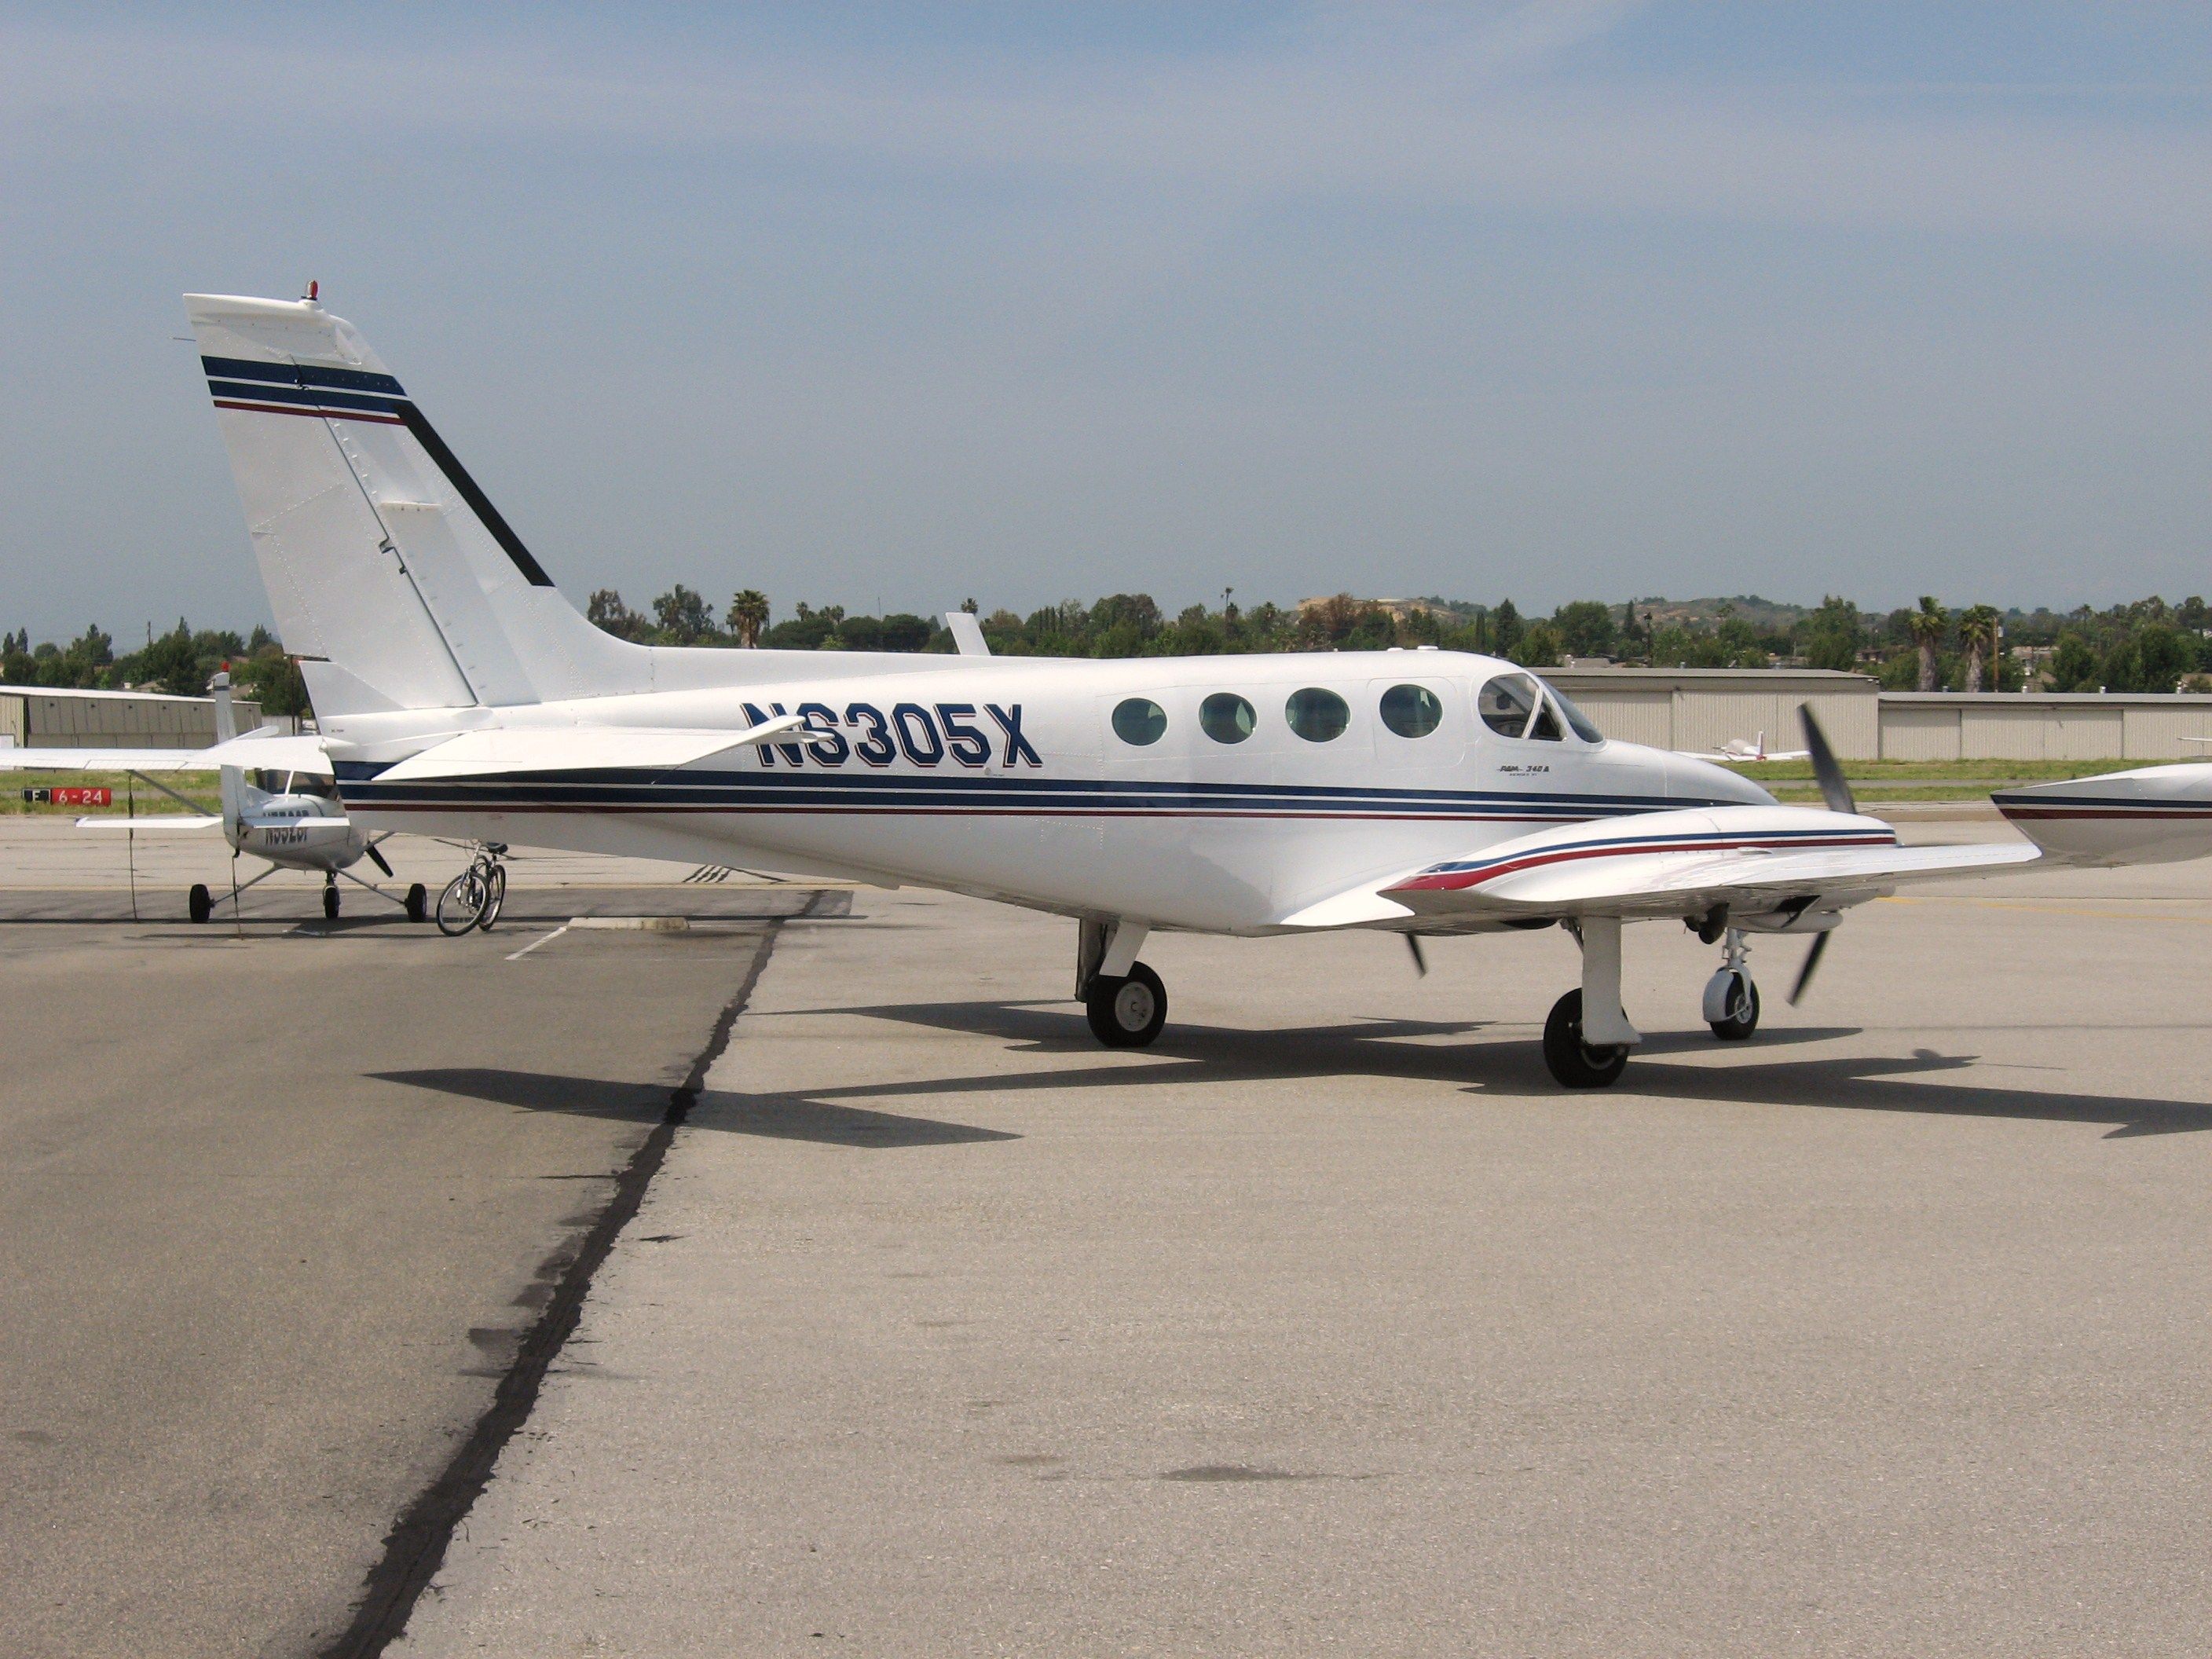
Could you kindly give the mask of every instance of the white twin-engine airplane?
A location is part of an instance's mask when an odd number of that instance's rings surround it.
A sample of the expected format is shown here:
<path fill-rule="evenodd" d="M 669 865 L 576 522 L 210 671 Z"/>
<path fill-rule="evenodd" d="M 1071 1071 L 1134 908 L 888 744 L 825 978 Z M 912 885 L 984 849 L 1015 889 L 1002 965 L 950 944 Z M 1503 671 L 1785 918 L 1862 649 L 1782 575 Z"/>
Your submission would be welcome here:
<path fill-rule="evenodd" d="M 1748 933 L 1826 934 L 1850 908 L 1905 883 L 2011 867 L 2039 856 L 2028 846 L 1900 847 L 1888 823 L 1855 813 L 1834 761 L 1808 728 L 1832 811 L 1782 806 L 1757 785 L 1710 763 L 1604 738 L 1564 696 L 1506 660 L 1430 651 L 1101 661 L 990 658 L 971 629 L 958 656 L 644 647 L 609 637 L 579 616 L 353 326 L 307 301 L 192 295 L 186 301 L 265 585 L 288 650 L 301 657 L 346 813 L 361 827 L 935 887 L 1059 914 L 1077 921 L 1077 988 L 1102 1042 L 1141 1046 L 1162 1030 L 1167 995 L 1138 951 L 1155 928 L 1259 937 L 1361 927 L 1419 936 L 1565 926 L 1581 943 L 1583 981 L 1551 1011 L 1543 1052 L 1562 1085 L 1609 1085 L 1639 1038 L 1620 1000 L 1623 923 L 1680 921 L 1725 950 L 1702 1007 L 1717 1036 L 1749 1036 L 1760 1007 L 1743 958 Z"/>

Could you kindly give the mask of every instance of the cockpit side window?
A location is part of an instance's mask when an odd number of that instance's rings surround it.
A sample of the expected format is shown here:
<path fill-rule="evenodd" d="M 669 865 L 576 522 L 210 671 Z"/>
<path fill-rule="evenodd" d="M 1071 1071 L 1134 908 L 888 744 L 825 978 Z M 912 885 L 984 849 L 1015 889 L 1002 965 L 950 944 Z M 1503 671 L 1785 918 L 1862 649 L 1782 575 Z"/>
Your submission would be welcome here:
<path fill-rule="evenodd" d="M 1477 696 L 1478 712 L 1485 725 L 1500 735 L 1517 738 L 1528 736 L 1530 721 L 1540 700 L 1534 681 L 1523 675 L 1500 675 L 1486 683 Z"/>
<path fill-rule="evenodd" d="M 1530 739 L 1556 742 L 1561 740 L 1562 733 L 1560 725 L 1549 699 L 1545 699 L 1539 707 L 1535 718 L 1526 734 Z"/>
<path fill-rule="evenodd" d="M 1595 744 L 1605 742 L 1604 735 L 1589 717 L 1573 701 L 1548 683 L 1545 683 L 1545 689 L 1577 737 L 1584 742 Z"/>

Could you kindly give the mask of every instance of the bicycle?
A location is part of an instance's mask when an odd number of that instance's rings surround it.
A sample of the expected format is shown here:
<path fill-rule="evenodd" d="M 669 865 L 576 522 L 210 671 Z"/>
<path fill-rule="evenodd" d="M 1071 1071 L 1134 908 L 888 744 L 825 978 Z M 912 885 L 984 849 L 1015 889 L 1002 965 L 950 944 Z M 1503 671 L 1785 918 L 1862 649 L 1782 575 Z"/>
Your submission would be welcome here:
<path fill-rule="evenodd" d="M 474 928 L 489 931 L 501 914 L 506 890 L 506 873 L 498 859 L 507 848 L 502 843 L 480 843 L 469 865 L 441 891 L 436 911 L 436 923 L 442 934 L 455 938 Z"/>

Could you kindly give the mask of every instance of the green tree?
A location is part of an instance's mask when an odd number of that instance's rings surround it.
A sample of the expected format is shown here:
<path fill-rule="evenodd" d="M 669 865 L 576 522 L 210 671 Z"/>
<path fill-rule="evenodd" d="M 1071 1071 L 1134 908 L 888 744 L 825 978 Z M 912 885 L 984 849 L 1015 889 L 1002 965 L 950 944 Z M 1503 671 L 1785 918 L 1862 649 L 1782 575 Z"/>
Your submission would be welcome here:
<path fill-rule="evenodd" d="M 737 636 L 740 646 L 748 648 L 757 647 L 763 631 L 768 627 L 771 613 L 768 599 L 757 590 L 748 588 L 735 593 L 726 613 L 726 624 Z"/>
<path fill-rule="evenodd" d="M 694 645 L 711 636 L 714 631 L 712 619 L 703 597 L 679 582 L 669 592 L 655 598 L 653 604 L 656 629 L 665 643 L 679 646 Z"/>
<path fill-rule="evenodd" d="M 1921 596 L 1918 610 L 1908 615 L 1907 628 L 1912 643 L 1919 656 L 1917 689 L 1923 692 L 1938 690 L 1937 655 L 1948 631 L 1948 615 L 1932 596 Z"/>
<path fill-rule="evenodd" d="M 1956 628 L 1965 655 L 1964 690 L 1978 694 L 1983 688 L 1985 665 L 1994 665 L 1999 647 L 2002 623 L 2000 612 L 1987 604 L 1976 604 L 1960 615 Z"/>
<path fill-rule="evenodd" d="M 589 596 L 586 611 L 588 620 L 601 629 L 617 637 L 634 641 L 642 641 L 648 633 L 650 626 L 646 618 L 629 608 L 617 591 L 609 588 L 596 590 Z"/>
<path fill-rule="evenodd" d="M 1615 647 L 1618 629 L 1610 606 L 1596 600 L 1580 600 L 1563 605 L 1555 611 L 1552 622 L 1561 640 L 1565 654 L 1581 656 L 1612 654 Z"/>

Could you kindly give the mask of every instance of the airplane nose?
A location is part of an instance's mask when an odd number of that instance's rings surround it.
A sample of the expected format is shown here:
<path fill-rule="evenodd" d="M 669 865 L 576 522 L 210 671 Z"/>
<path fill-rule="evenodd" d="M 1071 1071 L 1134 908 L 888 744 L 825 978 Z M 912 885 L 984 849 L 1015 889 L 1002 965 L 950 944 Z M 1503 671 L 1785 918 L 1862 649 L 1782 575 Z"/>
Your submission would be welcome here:
<path fill-rule="evenodd" d="M 1738 805 L 1771 805 L 1778 804 L 1774 796 L 1760 784 L 1717 763 L 1678 754 L 1666 755 L 1667 792 L 1670 799 Z"/>

